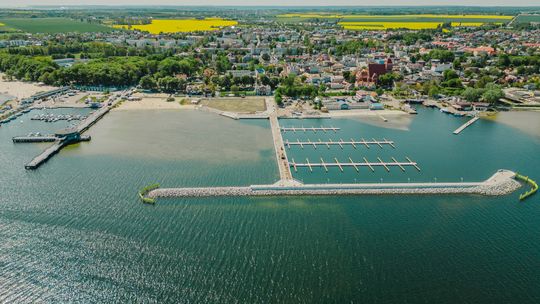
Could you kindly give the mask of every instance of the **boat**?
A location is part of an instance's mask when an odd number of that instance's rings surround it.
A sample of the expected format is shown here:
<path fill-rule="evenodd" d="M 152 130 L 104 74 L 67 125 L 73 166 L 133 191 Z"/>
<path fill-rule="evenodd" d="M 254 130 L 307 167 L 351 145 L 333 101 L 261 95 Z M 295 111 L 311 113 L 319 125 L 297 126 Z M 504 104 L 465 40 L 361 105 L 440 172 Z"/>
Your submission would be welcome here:
<path fill-rule="evenodd" d="M 442 108 L 441 107 L 440 112 L 448 114 L 452 113 L 447 109 L 445 108 Z"/>

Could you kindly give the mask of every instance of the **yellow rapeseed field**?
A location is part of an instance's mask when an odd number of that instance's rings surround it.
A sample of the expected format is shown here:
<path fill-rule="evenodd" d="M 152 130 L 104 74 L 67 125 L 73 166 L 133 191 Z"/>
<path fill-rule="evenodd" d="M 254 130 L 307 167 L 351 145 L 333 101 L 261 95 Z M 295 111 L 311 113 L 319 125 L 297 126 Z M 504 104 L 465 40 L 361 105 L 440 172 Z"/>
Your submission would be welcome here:
<path fill-rule="evenodd" d="M 141 25 L 134 25 L 130 26 L 124 25 L 114 25 L 115 28 L 131 29 L 135 29 L 148 32 L 154 34 L 165 33 L 188 32 L 217 30 L 221 27 L 225 27 L 237 25 L 239 22 L 232 20 L 226 20 L 219 18 L 208 18 L 204 19 L 159 19 L 153 20 L 151 24 Z"/>

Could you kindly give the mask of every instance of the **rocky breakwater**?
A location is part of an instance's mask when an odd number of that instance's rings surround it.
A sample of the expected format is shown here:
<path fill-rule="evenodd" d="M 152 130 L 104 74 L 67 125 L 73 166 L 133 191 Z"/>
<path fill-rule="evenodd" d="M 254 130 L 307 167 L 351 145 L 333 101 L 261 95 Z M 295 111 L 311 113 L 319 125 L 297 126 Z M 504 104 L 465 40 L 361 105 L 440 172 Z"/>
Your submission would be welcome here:
<path fill-rule="evenodd" d="M 379 184 L 375 183 L 361 184 L 315 184 L 305 185 L 298 183 L 278 183 L 271 185 L 254 185 L 247 187 L 216 187 L 194 188 L 162 188 L 154 190 L 148 193 L 148 197 L 152 198 L 165 197 L 200 197 L 223 196 L 283 196 L 306 195 L 371 195 L 428 194 L 432 195 L 441 194 L 474 194 L 495 196 L 509 194 L 517 189 L 522 185 L 514 179 L 515 173 L 508 170 L 500 170 L 487 180 L 482 182 L 462 183 L 393 183 Z"/>

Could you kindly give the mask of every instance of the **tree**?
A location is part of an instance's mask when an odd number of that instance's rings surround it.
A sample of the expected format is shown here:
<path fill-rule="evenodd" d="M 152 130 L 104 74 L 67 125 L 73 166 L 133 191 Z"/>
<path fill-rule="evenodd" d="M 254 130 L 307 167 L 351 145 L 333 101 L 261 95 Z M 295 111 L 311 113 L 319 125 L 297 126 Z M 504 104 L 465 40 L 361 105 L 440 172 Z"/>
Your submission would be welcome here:
<path fill-rule="evenodd" d="M 429 90 L 429 91 L 428 95 L 433 98 L 439 97 L 438 96 L 440 93 L 439 88 L 436 86 L 432 86 Z"/>
<path fill-rule="evenodd" d="M 485 91 L 482 95 L 482 99 L 487 102 L 493 104 L 494 104 L 504 97 L 504 94 L 500 86 L 493 84 L 488 84 Z"/>
<path fill-rule="evenodd" d="M 275 100 L 278 105 L 282 105 L 283 103 L 282 99 L 282 95 L 281 95 L 280 91 L 278 91 L 276 90 L 275 96 Z"/>
<path fill-rule="evenodd" d="M 146 75 L 142 77 L 139 83 L 139 84 L 142 89 L 149 90 L 153 90 L 157 89 L 158 86 L 156 80 L 150 75 Z"/>
<path fill-rule="evenodd" d="M 484 90 L 472 88 L 471 87 L 467 87 L 462 93 L 462 97 L 464 97 L 467 101 L 472 102 L 477 101 L 482 97 L 483 91 Z"/>
<path fill-rule="evenodd" d="M 231 87 L 231 91 L 234 95 L 238 95 L 239 91 L 239 87 L 236 85 L 232 85 Z"/>

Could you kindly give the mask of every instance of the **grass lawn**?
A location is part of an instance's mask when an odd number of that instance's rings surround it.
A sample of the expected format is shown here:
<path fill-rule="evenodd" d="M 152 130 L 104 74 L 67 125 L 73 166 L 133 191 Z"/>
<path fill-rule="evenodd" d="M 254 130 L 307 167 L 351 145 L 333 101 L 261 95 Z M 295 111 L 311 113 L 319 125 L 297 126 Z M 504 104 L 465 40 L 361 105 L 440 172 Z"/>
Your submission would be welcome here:
<path fill-rule="evenodd" d="M 240 113 L 252 113 L 265 110 L 265 101 L 264 97 L 251 97 L 241 98 L 233 97 L 231 98 L 220 98 L 202 99 L 200 103 L 202 105 L 217 109 L 223 111 L 233 112 Z"/>
<path fill-rule="evenodd" d="M 4 19 L 0 19 L 0 23 L 3 23 L 7 27 L 30 33 L 53 33 L 76 32 L 105 32 L 112 31 L 113 29 L 102 25 L 86 23 L 66 18 L 8 18 Z"/>

